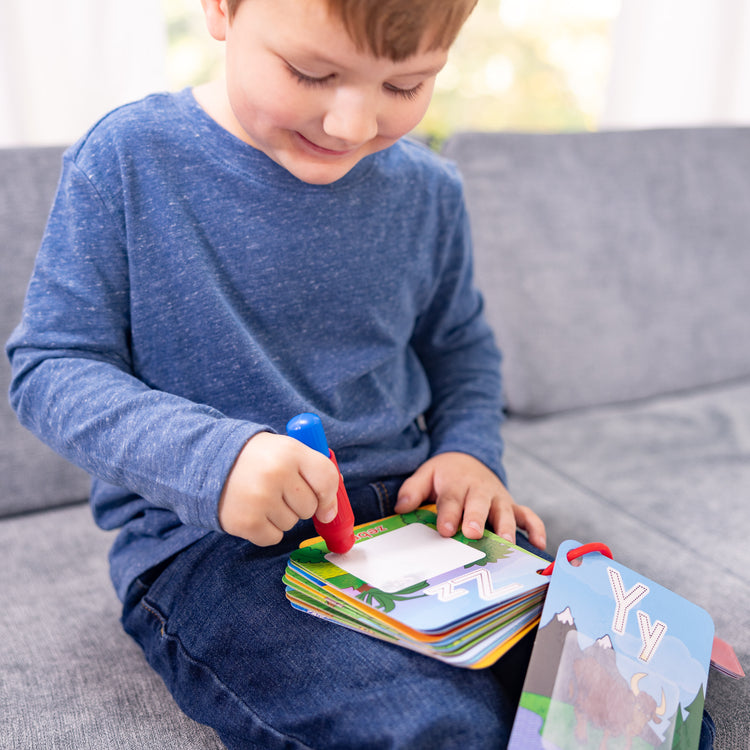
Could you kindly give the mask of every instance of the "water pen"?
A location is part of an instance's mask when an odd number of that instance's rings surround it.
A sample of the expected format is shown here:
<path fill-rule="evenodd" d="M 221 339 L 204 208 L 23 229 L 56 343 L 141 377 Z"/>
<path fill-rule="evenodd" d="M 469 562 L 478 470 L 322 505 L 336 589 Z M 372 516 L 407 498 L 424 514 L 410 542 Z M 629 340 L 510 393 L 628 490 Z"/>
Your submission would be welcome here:
<path fill-rule="evenodd" d="M 286 426 L 287 435 L 296 439 L 309 447 L 330 458 L 339 473 L 339 483 L 337 493 L 337 515 L 331 522 L 322 523 L 315 516 L 313 519 L 316 530 L 323 539 L 331 552 L 342 554 L 348 552 L 354 545 L 354 535 L 353 531 L 354 519 L 349 498 L 333 451 L 329 448 L 321 420 L 317 415 L 310 413 L 302 413 L 291 419 Z"/>

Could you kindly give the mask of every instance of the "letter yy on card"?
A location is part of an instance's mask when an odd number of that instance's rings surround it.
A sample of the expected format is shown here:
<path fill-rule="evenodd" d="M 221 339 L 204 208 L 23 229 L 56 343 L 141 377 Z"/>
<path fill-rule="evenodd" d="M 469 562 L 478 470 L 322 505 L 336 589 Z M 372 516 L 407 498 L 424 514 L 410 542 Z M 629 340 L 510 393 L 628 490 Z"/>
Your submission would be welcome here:
<path fill-rule="evenodd" d="M 547 562 L 486 530 L 481 540 L 471 540 L 460 534 L 444 539 L 435 529 L 436 515 L 433 506 L 402 515 L 396 515 L 355 528 L 354 548 L 344 554 L 330 553 L 322 539 L 311 540 L 292 553 L 284 577 L 287 598 L 297 609 L 458 666 L 478 668 L 490 665 L 538 623 L 548 578 L 538 573 Z"/>
<path fill-rule="evenodd" d="M 604 748 L 638 750 L 694 750 L 698 748 L 714 629 L 712 619 L 703 609 L 608 557 L 609 551 L 584 553 L 578 542 L 566 541 L 559 548 L 509 744 L 509 750 L 583 750 Z"/>

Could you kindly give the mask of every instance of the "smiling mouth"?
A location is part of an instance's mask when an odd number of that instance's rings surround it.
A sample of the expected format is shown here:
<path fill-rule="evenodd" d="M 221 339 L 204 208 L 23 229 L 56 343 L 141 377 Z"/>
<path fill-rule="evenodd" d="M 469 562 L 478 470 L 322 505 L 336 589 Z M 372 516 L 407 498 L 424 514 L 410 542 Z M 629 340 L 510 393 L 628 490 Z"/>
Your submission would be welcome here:
<path fill-rule="evenodd" d="M 337 150 L 325 148 L 316 144 L 308 139 L 303 135 L 298 132 L 296 134 L 300 141 L 310 150 L 316 153 L 323 155 L 337 157 L 347 156 L 354 152 L 357 148 L 353 148 L 342 150 Z"/>

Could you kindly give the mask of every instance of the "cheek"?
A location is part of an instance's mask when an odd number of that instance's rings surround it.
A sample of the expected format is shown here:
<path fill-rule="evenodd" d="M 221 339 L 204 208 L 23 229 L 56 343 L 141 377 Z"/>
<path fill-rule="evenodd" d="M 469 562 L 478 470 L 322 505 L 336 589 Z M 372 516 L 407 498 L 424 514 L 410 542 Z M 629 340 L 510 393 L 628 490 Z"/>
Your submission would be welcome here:
<path fill-rule="evenodd" d="M 234 96 L 230 96 L 235 113 L 244 126 L 255 131 L 257 135 L 278 129 L 293 129 L 296 120 L 294 110 L 284 103 L 289 100 L 280 95 L 276 96 L 270 95 L 267 90 L 261 90 L 251 85 L 248 87 L 242 86 L 234 88 Z"/>
<path fill-rule="evenodd" d="M 255 60 L 246 61 L 239 58 L 234 66 L 227 65 L 227 86 L 233 109 L 240 120 L 264 128 L 278 127 L 282 128 L 290 126 L 299 118 L 300 103 L 303 101 L 296 89 L 296 84 L 281 71 Z M 246 75 L 247 70 L 253 70 L 253 75 Z"/>
<path fill-rule="evenodd" d="M 427 109 L 428 103 L 424 104 L 410 103 L 408 107 L 399 107 L 385 114 L 380 120 L 379 135 L 388 138 L 397 139 L 410 132 L 422 119 Z"/>
<path fill-rule="evenodd" d="M 379 134 L 384 137 L 397 139 L 413 130 L 423 118 L 430 104 L 433 88 L 432 84 L 422 91 L 414 101 L 397 99 L 391 102 L 381 117 L 380 121 Z"/>

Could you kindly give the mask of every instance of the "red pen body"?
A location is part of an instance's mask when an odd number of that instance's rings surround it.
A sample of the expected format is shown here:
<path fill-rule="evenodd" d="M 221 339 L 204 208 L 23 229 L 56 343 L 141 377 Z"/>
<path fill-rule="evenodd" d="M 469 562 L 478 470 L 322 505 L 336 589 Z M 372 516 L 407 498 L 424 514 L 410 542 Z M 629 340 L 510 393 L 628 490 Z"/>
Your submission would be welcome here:
<path fill-rule="evenodd" d="M 314 516 L 314 524 L 317 531 L 324 540 L 331 552 L 342 554 L 349 551 L 354 546 L 354 517 L 347 491 L 333 451 L 329 449 L 329 456 L 339 472 L 339 483 L 337 493 L 338 508 L 336 517 L 330 523 L 322 523 Z"/>

